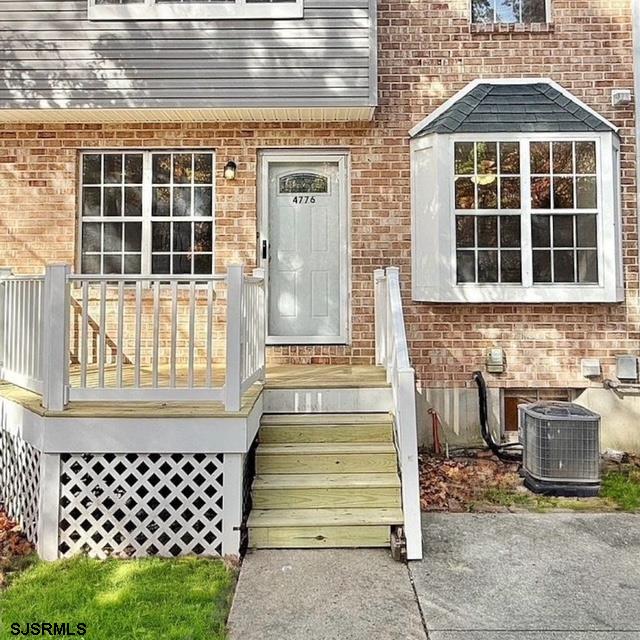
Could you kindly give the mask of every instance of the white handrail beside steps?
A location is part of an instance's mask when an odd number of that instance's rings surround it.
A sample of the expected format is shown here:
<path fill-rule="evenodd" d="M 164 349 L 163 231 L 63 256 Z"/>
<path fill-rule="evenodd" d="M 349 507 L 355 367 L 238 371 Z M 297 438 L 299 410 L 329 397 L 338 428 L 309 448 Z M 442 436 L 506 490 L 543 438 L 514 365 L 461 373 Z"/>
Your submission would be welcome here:
<path fill-rule="evenodd" d="M 415 384 L 415 372 L 410 363 L 401 298 L 398 267 L 374 270 L 376 364 L 384 366 L 387 373 L 387 379 L 392 388 L 394 423 L 402 485 L 402 496 L 404 519 L 404 530 L 407 548 L 407 560 L 417 560 L 422 558 L 422 541 L 421 524 Z"/>

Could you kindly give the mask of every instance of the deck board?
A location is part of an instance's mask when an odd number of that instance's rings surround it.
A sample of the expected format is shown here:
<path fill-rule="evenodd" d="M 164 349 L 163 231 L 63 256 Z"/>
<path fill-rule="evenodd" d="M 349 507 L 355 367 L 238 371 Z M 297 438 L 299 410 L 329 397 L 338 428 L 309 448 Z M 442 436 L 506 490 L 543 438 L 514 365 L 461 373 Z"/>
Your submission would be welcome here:
<path fill-rule="evenodd" d="M 0 382 L 0 396 L 17 403 L 40 416 L 89 418 L 94 417 L 134 418 L 141 417 L 192 418 L 247 416 L 251 411 L 263 388 L 263 384 L 255 384 L 244 394 L 240 411 L 232 413 L 226 411 L 222 401 L 76 401 L 70 402 L 64 412 L 54 412 L 46 410 L 42 407 L 40 395 L 6 382 Z M 272 365 L 267 368 L 265 387 L 277 389 L 320 388 L 366 388 L 387 387 L 384 369 L 375 366 L 311 365 Z M 135 374 L 133 365 L 123 365 L 123 388 L 132 388 Z M 105 386 L 116 388 L 116 365 L 108 367 L 105 373 Z M 176 386 L 187 387 L 187 367 L 176 367 Z M 213 385 L 218 388 L 224 384 L 224 367 L 213 367 Z M 141 368 L 141 387 L 152 388 L 152 373 L 151 369 Z M 93 368 L 87 372 L 87 388 L 98 388 L 98 372 Z M 72 386 L 80 386 L 80 370 L 77 365 L 70 368 L 70 382 Z M 169 370 L 163 366 L 158 373 L 159 386 L 169 386 Z M 204 385 L 206 372 L 203 367 L 194 372 L 194 386 Z"/>

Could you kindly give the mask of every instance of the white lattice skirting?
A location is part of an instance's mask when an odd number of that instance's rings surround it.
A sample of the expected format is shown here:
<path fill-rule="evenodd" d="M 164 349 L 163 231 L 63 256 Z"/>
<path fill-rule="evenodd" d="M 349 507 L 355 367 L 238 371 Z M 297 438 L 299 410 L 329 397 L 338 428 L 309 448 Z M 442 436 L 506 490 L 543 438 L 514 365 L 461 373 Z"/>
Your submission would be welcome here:
<path fill-rule="evenodd" d="M 244 499 L 251 481 L 243 478 L 249 468 L 247 454 L 235 453 L 44 453 L 15 433 L 0 426 L 0 500 L 10 517 L 17 521 L 30 541 L 34 542 L 41 557 L 50 560 L 82 553 L 95 557 L 124 557 L 200 555 L 204 556 L 235 555 L 239 553 Z"/>
<path fill-rule="evenodd" d="M 188 555 L 222 555 L 222 526 L 224 493 L 223 454 L 130 454 L 76 455 L 62 454 L 60 469 L 60 522 L 59 554 L 62 558 L 82 552 L 97 557 L 119 556 L 134 557 L 153 555 L 171 556 Z"/>
<path fill-rule="evenodd" d="M 28 540 L 37 543 L 39 520 L 40 476 L 41 454 L 38 450 L 18 436 L 11 435 L 8 431 L 0 430 L 0 500 L 9 516 L 21 526 Z"/>

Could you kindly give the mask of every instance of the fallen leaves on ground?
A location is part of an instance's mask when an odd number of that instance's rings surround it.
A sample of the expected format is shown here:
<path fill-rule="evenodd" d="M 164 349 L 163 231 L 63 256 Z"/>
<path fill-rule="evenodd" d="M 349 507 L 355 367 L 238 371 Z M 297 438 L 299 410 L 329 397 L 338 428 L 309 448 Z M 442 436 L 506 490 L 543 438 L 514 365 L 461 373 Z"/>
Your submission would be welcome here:
<path fill-rule="evenodd" d="M 488 452 L 479 452 L 458 458 L 450 458 L 436 457 L 425 453 L 420 455 L 421 507 L 423 511 L 439 511 L 462 512 L 475 510 L 488 491 L 496 489 L 514 491 L 521 483 L 517 464 L 503 462 Z M 486 510 L 492 510 L 488 506 Z"/>
<path fill-rule="evenodd" d="M 0 589 L 6 586 L 11 573 L 18 570 L 29 563 L 28 559 L 33 557 L 34 551 L 34 547 L 24 536 L 19 527 L 14 521 L 10 519 L 4 511 L 0 510 Z"/>

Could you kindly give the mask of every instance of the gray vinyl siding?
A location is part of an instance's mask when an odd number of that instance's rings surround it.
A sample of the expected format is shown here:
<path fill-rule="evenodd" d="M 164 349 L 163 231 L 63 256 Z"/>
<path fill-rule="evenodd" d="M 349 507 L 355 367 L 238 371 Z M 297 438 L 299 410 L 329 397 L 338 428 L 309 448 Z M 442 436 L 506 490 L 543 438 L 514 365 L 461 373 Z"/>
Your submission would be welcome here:
<path fill-rule="evenodd" d="M 324 107 L 373 106 L 376 101 L 375 0 L 305 0 L 304 19 L 276 20 L 161 21 L 147 22 L 87 21 L 87 0 L 57 0 L 19 1 L 0 0 L 0 32 L 2 79 L 0 90 L 0 109 L 41 108 L 111 108 Z"/>

